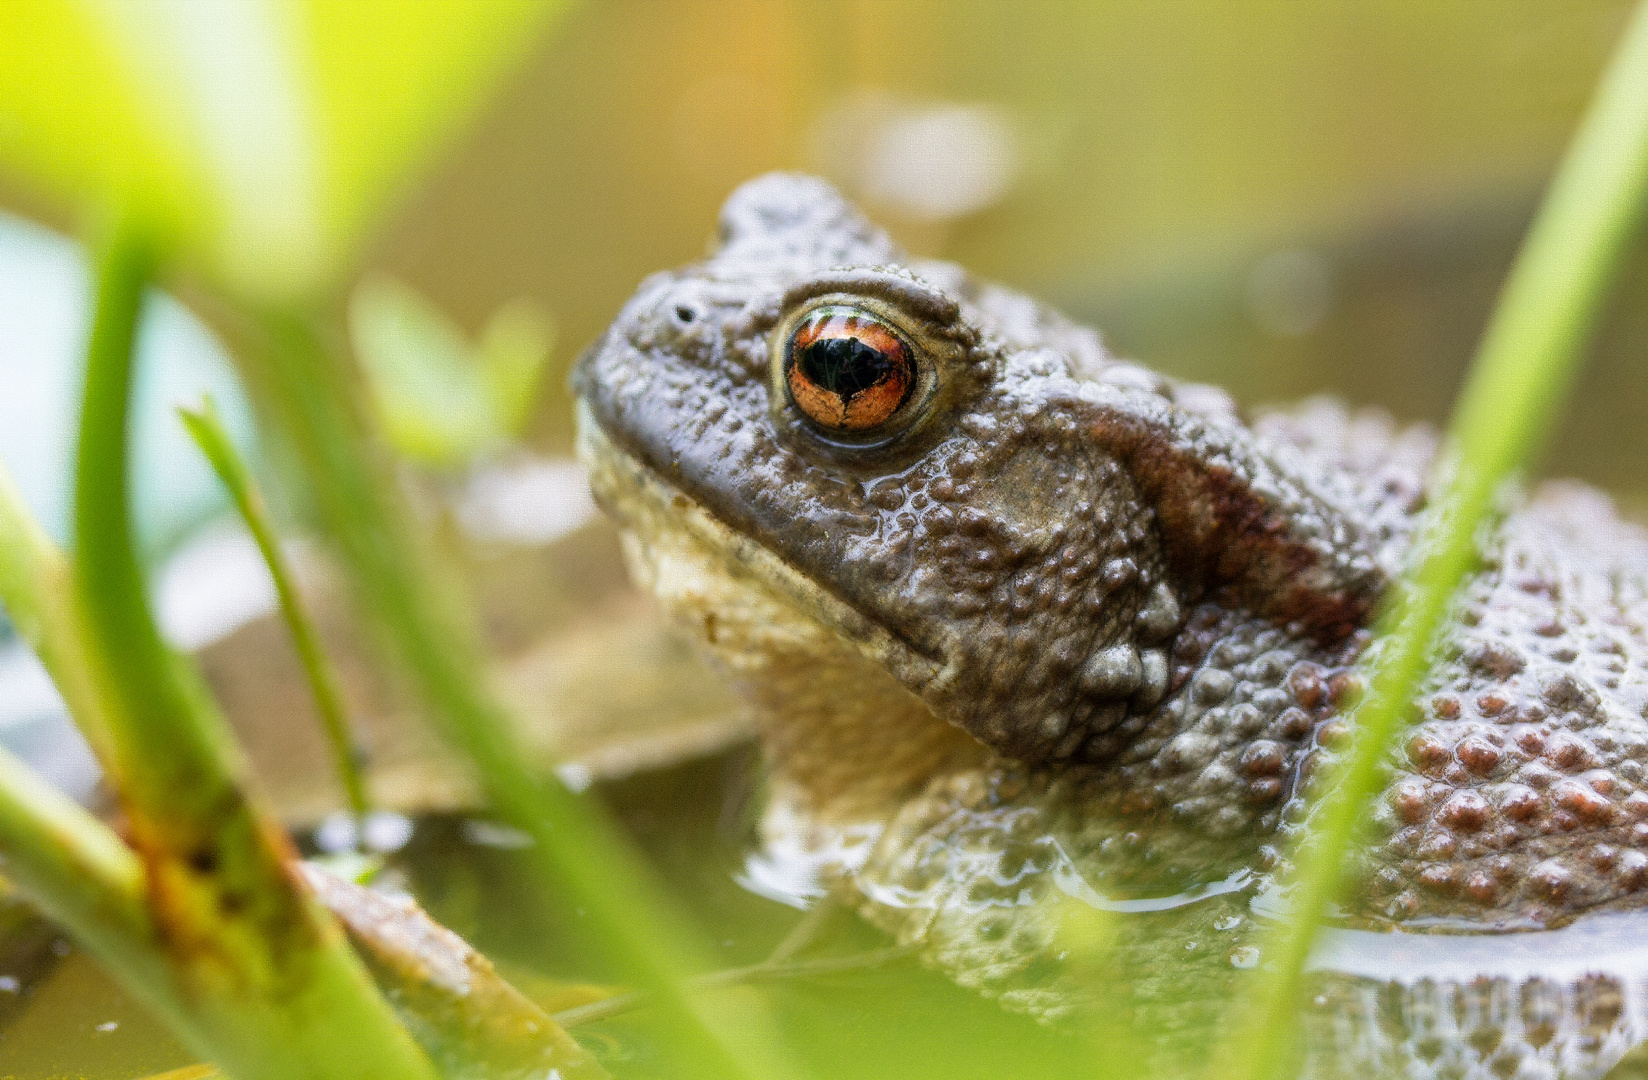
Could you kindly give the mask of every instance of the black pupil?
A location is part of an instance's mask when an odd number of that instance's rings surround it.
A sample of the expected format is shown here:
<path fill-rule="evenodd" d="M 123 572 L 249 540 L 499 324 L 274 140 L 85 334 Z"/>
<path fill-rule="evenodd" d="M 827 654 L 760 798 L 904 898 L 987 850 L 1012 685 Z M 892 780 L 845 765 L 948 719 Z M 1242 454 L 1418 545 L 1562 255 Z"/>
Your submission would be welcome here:
<path fill-rule="evenodd" d="M 807 379 L 820 388 L 836 394 L 845 401 L 885 380 L 894 373 L 894 363 L 886 354 L 853 337 L 836 337 L 817 340 L 797 351 L 796 362 Z"/>

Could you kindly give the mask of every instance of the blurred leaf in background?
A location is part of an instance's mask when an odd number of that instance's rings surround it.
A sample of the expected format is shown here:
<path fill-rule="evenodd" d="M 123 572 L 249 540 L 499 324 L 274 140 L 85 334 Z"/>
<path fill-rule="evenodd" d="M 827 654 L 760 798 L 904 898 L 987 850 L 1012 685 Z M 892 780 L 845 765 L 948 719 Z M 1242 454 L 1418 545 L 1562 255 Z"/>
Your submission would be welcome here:
<path fill-rule="evenodd" d="M 85 341 L 90 320 L 88 271 L 82 249 L 72 241 L 26 221 L 0 213 L 0 457 L 15 477 L 24 499 L 47 533 L 60 544 L 69 542 L 69 505 Z M 209 394 L 218 402 L 229 432 L 243 453 L 255 458 L 250 410 L 226 351 L 209 330 L 174 298 L 151 291 L 138 344 L 136 397 L 133 406 L 134 514 L 140 547 L 150 560 L 165 555 L 180 538 L 223 509 L 225 500 L 210 469 L 201 461 L 171 411 L 173 405 Z"/>
<path fill-rule="evenodd" d="M 287 298 L 337 278 L 384 203 L 404 190 L 411 173 L 489 90 L 510 60 L 532 43 L 536 22 L 563 5 L 557 0 L 365 0 L 152 0 L 141 5 L 112 0 L 10 0 L 0 7 L 0 39 L 11 43 L 0 82 L 0 158 L 48 195 L 73 200 L 119 193 L 132 200 L 171 243 L 189 252 L 231 288 L 255 295 Z"/>
<path fill-rule="evenodd" d="M 492 317 L 478 341 L 472 344 L 452 320 L 418 293 L 396 280 L 374 275 L 355 288 L 349 313 L 354 347 L 368 379 L 379 422 L 401 457 L 438 469 L 461 468 L 519 434 L 530 413 L 552 341 L 550 325 L 541 310 L 525 300 L 504 306 Z"/>

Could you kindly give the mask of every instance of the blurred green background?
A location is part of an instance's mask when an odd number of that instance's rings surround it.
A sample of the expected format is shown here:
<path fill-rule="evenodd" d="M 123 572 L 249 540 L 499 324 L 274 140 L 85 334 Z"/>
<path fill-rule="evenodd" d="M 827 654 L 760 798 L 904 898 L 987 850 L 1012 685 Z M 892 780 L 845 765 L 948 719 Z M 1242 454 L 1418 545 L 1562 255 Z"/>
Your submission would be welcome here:
<path fill-rule="evenodd" d="M 840 182 L 908 245 L 1035 293 L 1100 326 L 1116 348 L 1179 376 L 1221 382 L 1249 405 L 1329 391 L 1412 418 L 1443 419 L 1512 252 L 1630 6 L 1620 0 L 1496 0 L 1222 3 L 1151 0 L 1051 4 L 610 0 L 570 11 L 377 242 L 371 261 L 412 282 L 474 330 L 502 302 L 524 293 L 541 301 L 559 322 L 563 371 L 644 274 L 697 257 L 712 232 L 718 204 L 739 181 L 773 167 L 817 170 Z M 1647 504 L 1648 272 L 1640 253 L 1617 296 L 1592 365 L 1544 468 L 1599 482 L 1639 509 Z M 535 434 L 548 448 L 567 446 L 568 401 L 557 374 Z"/>

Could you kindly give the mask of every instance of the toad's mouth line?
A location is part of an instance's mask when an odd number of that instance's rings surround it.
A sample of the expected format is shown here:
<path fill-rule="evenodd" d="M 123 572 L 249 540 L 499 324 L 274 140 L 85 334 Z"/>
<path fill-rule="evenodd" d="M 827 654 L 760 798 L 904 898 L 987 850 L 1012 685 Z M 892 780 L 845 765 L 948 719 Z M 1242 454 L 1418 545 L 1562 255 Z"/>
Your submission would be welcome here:
<path fill-rule="evenodd" d="M 599 501 L 608 506 L 616 500 L 602 496 L 616 491 L 641 500 L 732 564 L 810 617 L 833 630 L 917 693 L 950 682 L 953 674 L 941 658 L 860 609 L 856 604 L 825 588 L 759 540 L 737 530 L 703 504 L 663 478 L 657 470 L 623 446 L 602 425 L 582 397 L 576 403 L 576 451 Z"/>

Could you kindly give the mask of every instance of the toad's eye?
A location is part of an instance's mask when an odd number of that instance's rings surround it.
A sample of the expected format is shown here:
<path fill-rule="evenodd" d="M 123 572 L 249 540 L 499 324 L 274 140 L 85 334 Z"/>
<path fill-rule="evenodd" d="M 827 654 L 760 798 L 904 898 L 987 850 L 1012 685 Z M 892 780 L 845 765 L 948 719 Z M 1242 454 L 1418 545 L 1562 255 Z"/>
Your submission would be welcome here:
<path fill-rule="evenodd" d="M 918 376 L 910 345 L 892 326 L 863 310 L 848 306 L 823 306 L 808 314 L 795 328 L 784 352 L 783 377 L 792 400 L 808 418 L 825 430 L 855 433 L 872 430 L 894 417 L 910 397 Z"/>

